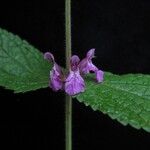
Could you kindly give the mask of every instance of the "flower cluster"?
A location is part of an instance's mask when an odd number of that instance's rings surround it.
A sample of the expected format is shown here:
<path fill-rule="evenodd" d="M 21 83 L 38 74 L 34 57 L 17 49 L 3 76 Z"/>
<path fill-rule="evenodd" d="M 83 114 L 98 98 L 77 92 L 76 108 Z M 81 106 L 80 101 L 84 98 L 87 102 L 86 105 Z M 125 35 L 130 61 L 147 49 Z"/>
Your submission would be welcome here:
<path fill-rule="evenodd" d="M 86 73 L 87 74 L 91 72 L 94 72 L 96 77 L 96 81 L 99 83 L 103 81 L 103 78 L 104 72 L 98 69 L 92 62 L 92 58 L 94 58 L 95 49 L 92 49 L 88 51 L 86 57 L 82 60 L 80 61 L 79 57 L 77 55 L 73 55 L 70 60 L 70 66 L 69 74 L 65 77 L 62 71 L 60 66 L 56 63 L 54 57 L 50 52 L 46 52 L 43 57 L 49 61 L 53 62 L 53 67 L 51 71 L 50 72 L 50 82 L 49 86 L 55 91 L 61 90 L 65 90 L 66 93 L 70 95 L 75 95 L 81 92 L 84 92 L 85 88 L 85 83 L 83 77 Z"/>

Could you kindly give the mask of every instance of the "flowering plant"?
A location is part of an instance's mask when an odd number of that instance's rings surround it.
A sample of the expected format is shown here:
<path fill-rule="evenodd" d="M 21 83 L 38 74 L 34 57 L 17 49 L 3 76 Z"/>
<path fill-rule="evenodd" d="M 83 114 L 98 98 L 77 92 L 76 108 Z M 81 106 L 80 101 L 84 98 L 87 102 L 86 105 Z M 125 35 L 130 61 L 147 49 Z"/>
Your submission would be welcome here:
<path fill-rule="evenodd" d="M 66 0 L 65 10 L 66 44 L 66 69 L 63 68 L 57 64 L 52 53 L 48 52 L 44 54 L 32 46 L 26 41 L 21 39 L 17 36 L 10 33 L 3 29 L 0 29 L 0 86 L 4 87 L 7 89 L 13 90 L 16 93 L 21 93 L 36 90 L 42 88 L 50 87 L 54 91 L 64 90 L 66 94 L 66 150 L 71 150 L 72 144 L 71 145 L 72 138 L 71 134 L 72 129 L 71 124 L 72 126 L 72 97 L 83 103 L 87 106 L 91 106 L 92 110 L 98 110 L 104 113 L 109 115 L 112 119 L 116 119 L 124 125 L 128 124 L 138 129 L 142 128 L 146 131 L 150 132 L 150 75 L 140 74 L 127 74 L 119 76 L 106 71 L 103 71 L 93 64 L 92 59 L 94 58 L 95 48 L 88 51 L 85 58 L 80 61 L 80 58 L 76 55 L 71 56 L 71 5 L 70 0 Z M 92 79 L 96 79 L 95 81 Z"/>
<path fill-rule="evenodd" d="M 46 52 L 43 57 L 49 61 L 52 61 L 53 65 L 52 69 L 50 72 L 50 82 L 49 84 L 51 88 L 55 91 L 62 90 L 64 89 L 66 93 L 72 96 L 81 93 L 79 92 L 84 92 L 85 88 L 85 85 L 84 80 L 82 76 L 83 75 L 90 73 L 90 71 L 94 72 L 96 76 L 96 81 L 99 83 L 103 81 L 103 78 L 104 72 L 100 70 L 92 63 L 92 59 L 94 56 L 95 49 L 92 49 L 87 52 L 86 58 L 84 58 L 80 63 L 80 60 L 78 56 L 76 55 L 72 56 L 70 60 L 70 68 L 69 73 L 67 77 L 65 77 L 62 71 L 60 66 L 55 62 L 53 54 L 49 53 L 51 52 Z"/>

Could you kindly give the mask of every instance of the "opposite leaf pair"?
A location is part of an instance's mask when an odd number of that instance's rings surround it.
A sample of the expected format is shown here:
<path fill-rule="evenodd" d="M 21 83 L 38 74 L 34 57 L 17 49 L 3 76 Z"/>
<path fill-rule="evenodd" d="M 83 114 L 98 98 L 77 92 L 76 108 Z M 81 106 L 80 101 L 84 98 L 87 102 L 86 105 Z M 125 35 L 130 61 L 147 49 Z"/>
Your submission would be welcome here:
<path fill-rule="evenodd" d="M 51 71 L 50 72 L 50 87 L 55 91 L 62 90 L 64 89 L 66 93 L 70 95 L 74 95 L 80 93 L 80 92 L 84 92 L 85 88 L 85 83 L 83 78 L 83 74 L 84 75 L 91 72 L 91 71 L 95 73 L 96 77 L 96 81 L 99 83 L 103 81 L 103 78 L 104 72 L 98 69 L 92 62 L 92 58 L 94 58 L 94 55 L 95 49 L 92 49 L 88 51 L 86 56 L 81 62 L 77 55 L 73 55 L 70 60 L 70 67 L 69 74 L 65 77 L 62 71 L 60 66 L 56 63 L 54 57 L 50 52 L 46 52 L 44 55 L 44 58 L 48 60 L 53 62 L 54 65 Z"/>

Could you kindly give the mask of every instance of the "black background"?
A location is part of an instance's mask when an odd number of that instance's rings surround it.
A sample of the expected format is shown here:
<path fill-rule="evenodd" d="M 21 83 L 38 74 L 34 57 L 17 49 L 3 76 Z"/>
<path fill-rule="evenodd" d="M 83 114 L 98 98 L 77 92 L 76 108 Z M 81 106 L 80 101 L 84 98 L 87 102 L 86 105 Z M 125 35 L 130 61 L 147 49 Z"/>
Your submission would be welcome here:
<path fill-rule="evenodd" d="M 83 58 L 89 48 L 96 48 L 96 54 L 97 58 L 94 61 L 96 65 L 103 70 L 112 72 L 118 74 L 131 73 L 150 73 L 150 22 L 150 1 L 146 0 L 107 0 L 72 0 L 72 26 L 73 54 L 76 54 Z M 50 150 L 64 149 L 64 145 L 65 141 L 64 136 L 64 94 L 60 92 L 56 93 L 52 92 L 49 88 L 23 94 L 13 94 L 12 91 L 1 88 L 0 91 L 0 136 L 3 140 L 0 140 L 0 149 L 4 150 L 11 146 L 11 149 L 26 149 L 45 150 L 52 149 Z M 60 0 L 48 1 L 38 1 L 34 0 L 26 1 L 2 1 L 0 7 L 0 27 L 4 28 L 14 33 L 27 40 L 33 45 L 43 52 L 50 51 L 54 54 L 57 61 L 60 65 L 64 66 L 65 33 L 64 26 L 64 1 Z M 128 149 L 149 149 L 150 134 L 141 129 L 142 130 L 137 130 L 129 126 L 124 126 L 114 120 L 112 120 L 106 115 L 99 112 L 95 112 L 89 107 L 84 106 L 75 99 L 73 101 L 73 150 L 87 150 L 106 149 L 110 146 L 111 148 Z M 1 148 L 3 144 L 5 147 Z"/>

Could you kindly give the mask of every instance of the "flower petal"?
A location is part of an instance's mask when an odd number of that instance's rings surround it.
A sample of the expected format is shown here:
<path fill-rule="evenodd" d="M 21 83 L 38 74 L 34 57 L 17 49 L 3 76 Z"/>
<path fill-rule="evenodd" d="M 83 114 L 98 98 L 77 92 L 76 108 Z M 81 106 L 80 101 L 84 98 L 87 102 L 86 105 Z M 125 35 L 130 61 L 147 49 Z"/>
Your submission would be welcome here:
<path fill-rule="evenodd" d="M 92 63 L 92 58 L 94 58 L 95 51 L 94 47 L 93 49 L 90 49 L 87 53 L 86 58 L 85 58 L 80 62 L 79 67 L 80 71 L 82 74 L 86 74 L 90 72 L 91 71 L 95 72 L 96 71 L 99 69 Z"/>
<path fill-rule="evenodd" d="M 70 62 L 71 66 L 71 70 L 74 71 L 75 71 L 79 68 L 78 67 L 80 60 L 78 56 L 77 55 L 73 55 L 71 58 Z"/>
<path fill-rule="evenodd" d="M 57 77 L 50 77 L 52 79 L 50 80 L 50 85 L 49 86 L 52 88 L 53 91 L 58 91 L 58 90 L 62 90 L 63 84 L 59 77 L 57 78 Z M 51 73 L 52 74 L 52 73 Z M 52 75 L 51 76 L 52 76 Z"/>
<path fill-rule="evenodd" d="M 65 88 L 65 92 L 70 95 L 75 95 L 81 92 L 84 92 L 85 88 L 85 84 L 83 78 L 80 76 L 79 71 L 73 72 L 75 71 L 70 71 L 70 72 L 67 78 L 66 77 Z"/>
<path fill-rule="evenodd" d="M 103 81 L 104 72 L 100 70 L 98 70 L 94 73 L 96 74 L 96 79 L 98 83 Z"/>
<path fill-rule="evenodd" d="M 46 60 L 54 62 L 55 61 L 54 58 L 53 54 L 49 52 L 45 52 L 47 53 L 44 53 L 44 59 L 46 59 Z"/>
<path fill-rule="evenodd" d="M 47 59 L 48 61 L 52 61 L 54 66 L 53 67 L 51 71 L 50 72 L 50 81 L 49 86 L 53 89 L 51 90 L 57 91 L 61 89 L 63 89 L 63 83 L 64 85 L 63 80 L 63 74 L 60 66 L 58 65 L 57 64 L 55 61 L 53 54 L 49 52 L 46 52 L 44 55 L 44 59 Z"/>
<path fill-rule="evenodd" d="M 57 91 L 63 89 L 63 82 L 62 77 L 63 79 L 63 74 L 60 67 L 55 63 L 53 68 L 50 72 L 50 87 L 55 91 Z"/>
<path fill-rule="evenodd" d="M 80 62 L 79 67 L 81 73 L 84 74 L 90 73 L 90 71 L 93 71 L 94 72 L 98 70 L 98 68 L 93 64 L 91 60 L 89 60 L 86 58 L 85 58 Z"/>
<path fill-rule="evenodd" d="M 90 49 L 87 53 L 86 58 L 90 60 L 93 58 L 94 58 L 95 51 L 94 47 L 93 49 Z"/>

